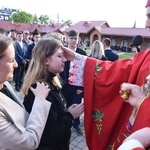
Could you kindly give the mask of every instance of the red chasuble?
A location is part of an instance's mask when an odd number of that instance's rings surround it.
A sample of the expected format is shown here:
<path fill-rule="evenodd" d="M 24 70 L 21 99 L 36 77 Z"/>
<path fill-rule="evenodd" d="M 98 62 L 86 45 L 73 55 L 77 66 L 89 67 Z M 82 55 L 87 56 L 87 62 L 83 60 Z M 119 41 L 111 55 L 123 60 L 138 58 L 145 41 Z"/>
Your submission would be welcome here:
<path fill-rule="evenodd" d="M 84 95 L 85 115 L 84 119 L 85 123 L 85 130 L 87 143 L 89 150 L 105 150 L 112 149 L 116 150 L 117 148 L 128 135 L 132 133 L 132 130 L 136 130 L 144 126 L 144 125 L 141 126 L 139 121 L 134 121 L 138 124 L 130 131 L 127 130 L 126 126 L 129 120 L 133 108 L 129 104 L 124 102 L 120 96 L 119 92 L 121 83 L 126 82 L 136 84 L 140 86 L 144 84 L 147 76 L 150 72 L 150 50 L 145 50 L 135 55 L 134 59 L 118 60 L 114 62 L 102 61 L 91 58 L 88 58 L 85 66 L 84 79 Z M 144 106 L 144 101 L 140 107 L 139 112 Z M 140 120 L 142 116 L 140 115 L 135 118 Z M 146 123 L 146 126 L 150 124 L 150 120 L 149 123 Z"/>

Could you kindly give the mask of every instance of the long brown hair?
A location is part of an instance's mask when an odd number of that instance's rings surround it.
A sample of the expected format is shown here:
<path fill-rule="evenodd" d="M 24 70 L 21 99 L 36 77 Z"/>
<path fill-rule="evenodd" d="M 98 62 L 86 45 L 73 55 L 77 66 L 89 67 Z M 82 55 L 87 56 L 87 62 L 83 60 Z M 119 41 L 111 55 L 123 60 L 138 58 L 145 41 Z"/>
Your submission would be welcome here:
<path fill-rule="evenodd" d="M 11 43 L 13 43 L 11 38 L 1 35 L 0 36 L 0 58 L 2 58 L 4 54 L 5 51 Z"/>
<path fill-rule="evenodd" d="M 22 91 L 25 94 L 27 94 L 29 89 L 33 83 L 36 83 L 38 81 L 47 81 L 49 76 L 49 73 L 46 67 L 45 63 L 45 59 L 46 57 L 50 57 L 55 53 L 58 48 L 62 46 L 62 43 L 59 41 L 53 38 L 44 38 L 39 41 L 38 42 L 35 46 L 32 52 L 32 58 L 26 74 L 24 78 L 23 86 Z"/>

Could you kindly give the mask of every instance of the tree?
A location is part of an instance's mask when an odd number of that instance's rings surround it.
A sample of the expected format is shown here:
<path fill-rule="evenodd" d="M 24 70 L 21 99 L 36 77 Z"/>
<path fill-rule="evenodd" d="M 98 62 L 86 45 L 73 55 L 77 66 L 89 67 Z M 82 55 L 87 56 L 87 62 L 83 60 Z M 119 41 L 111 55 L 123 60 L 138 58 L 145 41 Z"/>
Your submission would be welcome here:
<path fill-rule="evenodd" d="M 33 16 L 31 14 L 24 12 L 26 11 L 20 11 L 22 12 L 17 12 L 16 14 L 16 12 L 12 14 L 11 15 L 8 20 L 11 21 L 18 22 L 27 23 L 31 23 L 33 20 Z"/>
<path fill-rule="evenodd" d="M 15 12 L 11 14 L 8 20 L 9 21 L 19 22 L 24 23 L 34 23 L 47 24 L 51 23 L 51 24 L 55 23 L 55 21 L 51 19 L 50 18 L 48 15 L 42 15 L 38 18 L 36 14 L 33 15 L 24 11 L 19 11 L 21 12 Z M 70 20 L 68 20 L 64 22 L 67 24 L 70 25 L 72 24 L 72 21 Z"/>
<path fill-rule="evenodd" d="M 34 14 L 32 22 L 34 23 L 38 23 L 39 21 L 39 20 L 36 14 Z"/>
<path fill-rule="evenodd" d="M 64 22 L 70 26 L 72 23 L 72 21 L 71 20 L 68 20 Z"/>
<path fill-rule="evenodd" d="M 45 23 L 43 24 L 48 24 L 50 20 L 49 16 L 47 15 L 42 15 L 38 18 L 41 24 Z"/>

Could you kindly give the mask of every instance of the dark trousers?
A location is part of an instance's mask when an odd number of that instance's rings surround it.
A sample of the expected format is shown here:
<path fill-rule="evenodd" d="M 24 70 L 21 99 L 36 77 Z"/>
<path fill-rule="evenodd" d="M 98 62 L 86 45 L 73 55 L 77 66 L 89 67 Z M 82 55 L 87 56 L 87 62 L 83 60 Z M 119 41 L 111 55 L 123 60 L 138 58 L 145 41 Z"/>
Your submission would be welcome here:
<path fill-rule="evenodd" d="M 80 104 L 81 103 L 83 94 L 82 93 L 80 94 L 74 94 L 73 101 L 74 104 Z M 73 120 L 73 126 L 78 126 L 80 123 L 80 118 L 77 118 Z"/>
<path fill-rule="evenodd" d="M 65 85 L 64 85 L 62 89 L 62 93 L 65 98 L 67 104 L 67 108 L 73 104 L 80 104 L 82 100 L 83 94 L 84 93 L 78 94 L 80 95 L 76 94 L 77 92 L 77 87 L 72 85 L 67 84 Z M 73 124 L 73 126 L 78 126 L 80 123 L 80 119 L 78 118 L 76 119 L 74 119 Z"/>
<path fill-rule="evenodd" d="M 25 69 L 25 65 L 23 64 L 18 64 L 18 66 L 15 70 L 14 72 L 14 76 L 15 86 L 21 87 L 23 82 L 23 80 Z"/>

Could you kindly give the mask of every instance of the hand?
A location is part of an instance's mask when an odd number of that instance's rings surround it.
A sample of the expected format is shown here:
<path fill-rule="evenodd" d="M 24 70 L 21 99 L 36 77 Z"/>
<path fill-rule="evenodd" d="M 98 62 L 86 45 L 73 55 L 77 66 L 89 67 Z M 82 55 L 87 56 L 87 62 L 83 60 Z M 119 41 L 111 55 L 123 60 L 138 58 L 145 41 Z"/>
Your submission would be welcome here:
<path fill-rule="evenodd" d="M 62 44 L 62 47 L 61 47 L 64 52 L 64 55 L 67 60 L 71 61 L 75 59 L 75 56 L 74 51 L 66 47 L 65 48 Z"/>
<path fill-rule="evenodd" d="M 79 88 L 76 93 L 77 94 L 79 95 L 80 94 L 84 91 L 83 90 L 79 90 Z"/>
<path fill-rule="evenodd" d="M 124 91 L 130 91 L 130 94 L 128 99 L 124 99 L 124 101 L 129 103 L 130 105 L 135 107 L 138 108 L 141 102 L 146 96 L 141 88 L 141 87 L 138 86 L 138 85 L 127 83 L 123 83 L 121 87 L 121 90 L 118 92 L 121 94 L 123 94 Z"/>
<path fill-rule="evenodd" d="M 74 119 L 75 119 L 82 115 L 84 110 L 84 106 L 83 103 L 79 103 L 81 104 L 74 104 L 69 107 L 67 111 L 71 113 Z"/>
<path fill-rule="evenodd" d="M 27 63 L 26 60 L 22 60 L 22 63 L 25 64 Z"/>
<path fill-rule="evenodd" d="M 150 127 L 147 127 L 140 129 L 134 132 L 129 136 L 125 139 L 123 143 L 124 143 L 133 139 L 135 139 L 139 141 L 144 147 L 145 149 L 149 147 L 150 143 L 150 133 L 149 135 L 150 131 Z"/>
<path fill-rule="evenodd" d="M 43 99 L 47 99 L 46 98 L 48 95 L 50 91 L 49 87 L 47 84 L 46 86 L 44 82 L 41 82 L 43 83 L 37 82 L 37 87 L 35 89 L 31 87 L 30 88 L 33 93 L 34 93 L 35 97 L 39 97 Z"/>

